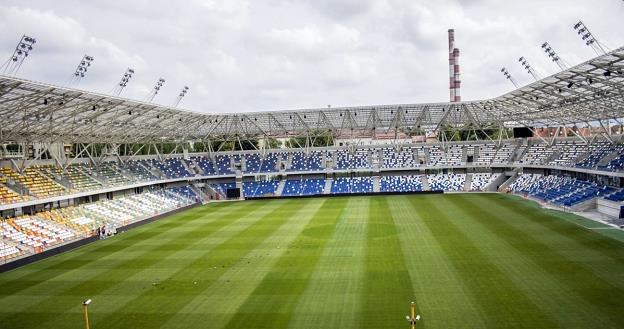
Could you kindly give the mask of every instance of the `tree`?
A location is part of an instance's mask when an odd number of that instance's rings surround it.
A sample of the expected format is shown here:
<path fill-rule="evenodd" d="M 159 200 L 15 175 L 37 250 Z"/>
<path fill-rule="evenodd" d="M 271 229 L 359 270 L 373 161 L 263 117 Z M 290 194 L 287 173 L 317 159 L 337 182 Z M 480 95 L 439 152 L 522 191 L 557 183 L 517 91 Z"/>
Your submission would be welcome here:
<path fill-rule="evenodd" d="M 286 143 L 286 146 L 290 148 L 314 147 L 322 147 L 329 146 L 333 145 L 334 141 L 334 137 L 331 131 L 323 129 L 316 129 L 310 132 L 309 136 L 299 136 L 290 138 Z"/>
<path fill-rule="evenodd" d="M 275 138 L 271 137 L 265 139 L 265 148 L 272 149 L 276 149 L 280 148 L 281 144 L 280 141 Z"/>
<path fill-rule="evenodd" d="M 498 139 L 502 137 L 510 136 L 510 130 L 504 127 L 498 127 L 480 128 L 474 124 L 470 123 L 462 127 L 454 127 L 450 125 L 443 125 L 438 134 L 438 139 L 441 141 L 458 141 L 477 140 Z"/>

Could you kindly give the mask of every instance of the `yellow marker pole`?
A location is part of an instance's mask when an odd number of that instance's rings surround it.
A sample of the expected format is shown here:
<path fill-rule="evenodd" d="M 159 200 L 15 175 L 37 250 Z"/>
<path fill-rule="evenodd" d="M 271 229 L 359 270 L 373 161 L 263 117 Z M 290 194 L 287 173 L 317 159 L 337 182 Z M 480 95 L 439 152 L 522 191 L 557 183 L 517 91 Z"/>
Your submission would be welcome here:
<path fill-rule="evenodd" d="M 88 306 L 91 302 L 91 298 L 83 302 L 83 307 L 84 317 L 86 329 L 90 329 L 88 314 Z"/>
<path fill-rule="evenodd" d="M 410 306 L 411 312 L 411 328 L 414 329 L 415 329 L 415 322 L 416 324 L 415 315 L 415 303 L 413 302 L 412 301 Z M 87 329 L 89 329 L 88 327 Z"/>

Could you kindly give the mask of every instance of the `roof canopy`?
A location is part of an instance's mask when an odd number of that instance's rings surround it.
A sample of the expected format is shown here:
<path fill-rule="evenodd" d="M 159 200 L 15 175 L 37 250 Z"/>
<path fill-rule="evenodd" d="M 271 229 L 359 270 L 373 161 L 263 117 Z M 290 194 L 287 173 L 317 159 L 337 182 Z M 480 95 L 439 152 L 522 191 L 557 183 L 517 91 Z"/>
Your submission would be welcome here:
<path fill-rule="evenodd" d="M 446 127 L 528 126 L 532 127 L 589 124 L 606 120 L 619 120 L 624 117 L 624 46 L 611 52 L 493 99 L 451 103 L 403 104 L 291 110 L 217 114 L 196 112 L 15 78 L 0 75 L 0 142 L 78 142 L 141 143 L 167 141 L 201 140 L 226 136 L 254 137 L 265 136 L 281 137 L 304 134 L 317 129 L 330 130 L 337 134 L 353 131 L 373 135 L 377 132 L 409 131 L 415 129 L 435 130 Z"/>

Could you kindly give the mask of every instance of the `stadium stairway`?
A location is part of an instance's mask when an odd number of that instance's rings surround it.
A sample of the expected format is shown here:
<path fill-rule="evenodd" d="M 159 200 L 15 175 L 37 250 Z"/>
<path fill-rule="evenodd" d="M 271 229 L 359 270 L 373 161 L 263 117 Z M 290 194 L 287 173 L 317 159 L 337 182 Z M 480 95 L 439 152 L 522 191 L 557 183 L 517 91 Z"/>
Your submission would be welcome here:
<path fill-rule="evenodd" d="M 423 191 L 427 191 L 431 190 L 430 185 L 428 180 L 427 175 L 422 175 L 421 177 L 422 185 L 422 189 Z"/>
<path fill-rule="evenodd" d="M 66 178 L 68 177 L 56 175 L 56 176 L 49 175 L 41 170 L 38 170 L 39 174 L 43 177 L 48 179 L 61 186 L 66 190 L 70 190 L 72 187 L 72 183 Z"/>
<path fill-rule="evenodd" d="M 240 161 L 240 168 L 241 172 L 248 172 L 247 163 L 247 157 L 245 156 L 241 156 Z"/>
<path fill-rule="evenodd" d="M 193 184 L 189 186 L 193 192 L 202 199 L 202 202 L 206 202 L 206 201 L 210 200 L 210 197 L 200 188 L 194 184 Z"/>
<path fill-rule="evenodd" d="M 425 164 L 429 164 L 431 160 L 430 159 L 430 155 L 429 148 L 425 147 L 423 150 L 424 160 L 425 160 Z M 428 181 L 426 185 L 425 186 L 424 182 L 428 180 L 424 179 L 423 181 L 423 188 L 424 190 L 428 189 L 429 186 Z"/>
<path fill-rule="evenodd" d="M 152 167 L 142 161 L 137 161 L 135 163 L 137 167 L 141 167 L 142 168 L 150 174 L 155 177 L 161 177 L 158 175 L 156 175 Z"/>
<path fill-rule="evenodd" d="M 570 207 L 573 211 L 586 211 L 595 208 L 596 202 L 597 204 L 597 199 L 601 199 L 599 197 L 595 197 L 575 204 Z"/>
<path fill-rule="evenodd" d="M 471 189 L 471 187 L 473 175 L 472 173 L 467 173 L 466 175 L 464 187 L 464 191 L 470 191 Z"/>
<path fill-rule="evenodd" d="M 122 167 L 120 167 L 118 163 L 114 163 L 114 165 L 111 165 L 111 168 L 122 177 L 129 182 L 135 181 L 136 179 L 136 177 L 135 177 L 125 170 L 122 169 Z"/>
<path fill-rule="evenodd" d="M 142 162 L 141 165 L 143 165 L 146 169 L 149 172 L 156 177 L 160 179 L 162 179 L 167 176 L 159 169 L 151 164 L 146 162 Z"/>
<path fill-rule="evenodd" d="M 511 156 L 508 163 L 512 163 L 519 160 L 523 158 L 525 153 L 530 149 L 526 146 L 521 144 L 518 144 L 511 153 Z"/>
<path fill-rule="evenodd" d="M 86 168 L 82 167 L 78 167 L 78 171 L 84 175 L 86 177 L 98 183 L 102 186 L 106 186 L 110 184 L 109 183 L 104 177 L 99 177 L 95 175 Z"/>
<path fill-rule="evenodd" d="M 503 174 L 497 174 L 499 175 L 483 188 L 483 191 L 498 191 L 497 187 L 500 187 L 507 179 L 505 175 Z"/>
<path fill-rule="evenodd" d="M 515 170 L 514 168 L 512 175 L 500 183 L 498 191 L 500 192 L 504 192 L 508 187 L 516 181 L 519 176 L 519 172 L 520 170 L 521 169 L 517 168 Z M 504 177 L 504 175 L 501 175 L 501 177 Z"/>
<path fill-rule="evenodd" d="M 380 167 L 380 160 L 381 158 L 379 154 L 380 151 L 375 149 L 376 150 L 369 150 L 369 163 L 371 164 L 371 168 L 375 170 L 376 171 L 378 171 Z"/>
<path fill-rule="evenodd" d="M 196 171 L 190 168 L 186 160 L 187 159 L 181 159 L 180 162 L 182 165 L 186 170 L 187 171 L 192 174 L 196 174 Z"/>
<path fill-rule="evenodd" d="M 280 182 L 276 191 L 276 196 L 281 197 L 286 183 L 286 180 L 282 179 Z"/>
<path fill-rule="evenodd" d="M 240 157 L 239 155 L 229 156 L 230 161 L 229 166 L 230 171 L 237 172 L 238 172 L 238 169 L 235 170 L 236 167 L 237 169 L 237 164 L 240 164 L 241 161 L 236 159 L 240 159 Z M 236 157 L 238 156 L 239 158 Z"/>
<path fill-rule="evenodd" d="M 555 149 L 552 154 L 548 157 L 544 163 L 549 163 L 556 160 L 556 159 L 560 158 L 562 153 L 561 150 Z"/>
<path fill-rule="evenodd" d="M 473 163 L 476 162 L 478 162 L 481 155 L 480 148 L 479 146 L 474 146 L 473 149 Z M 466 161 L 467 163 L 467 159 L 466 157 Z"/>
<path fill-rule="evenodd" d="M 28 188 L 20 182 L 10 177 L 3 175 L 1 169 L 0 171 L 0 178 L 4 178 L 8 181 L 5 183 L 5 186 L 16 193 L 21 196 L 26 196 L 30 195 L 30 192 Z"/>
<path fill-rule="evenodd" d="M 595 150 L 591 149 L 587 149 L 587 150 L 578 156 L 574 161 L 577 165 L 583 163 L 588 160 L 589 157 L 593 154 Z"/>
<path fill-rule="evenodd" d="M 377 193 L 380 192 L 381 188 L 380 187 L 380 176 L 378 175 L 374 175 L 373 178 L 373 192 Z"/>
<path fill-rule="evenodd" d="M 216 189 L 210 184 L 206 184 L 203 186 L 203 190 L 202 188 L 199 188 L 207 198 L 205 199 L 208 200 L 216 199 L 222 195 L 221 192 Z"/>
<path fill-rule="evenodd" d="M 204 173 L 203 172 L 199 166 L 199 164 L 192 158 L 188 158 L 190 159 L 185 159 L 183 162 L 188 171 L 195 176 L 200 176 Z"/>
<path fill-rule="evenodd" d="M 619 150 L 615 150 L 617 151 L 614 151 L 604 157 L 597 163 L 597 167 L 602 167 L 606 166 L 613 160 L 621 155 Z"/>
<path fill-rule="evenodd" d="M 323 194 L 331 194 L 331 187 L 333 183 L 333 179 L 331 178 L 327 178 L 325 182 L 325 185 Z"/>
<path fill-rule="evenodd" d="M 61 183 L 49 175 L 48 175 L 40 169 L 35 169 L 36 172 L 41 176 L 49 180 L 56 185 L 66 190 L 69 190 L 69 188 Z M 84 174 L 85 176 L 94 181 L 101 184 L 100 182 L 94 179 L 89 175 L 88 174 Z M 84 172 L 79 169 L 77 170 L 82 173 Z M 74 185 L 70 183 L 70 187 L 72 185 Z"/>

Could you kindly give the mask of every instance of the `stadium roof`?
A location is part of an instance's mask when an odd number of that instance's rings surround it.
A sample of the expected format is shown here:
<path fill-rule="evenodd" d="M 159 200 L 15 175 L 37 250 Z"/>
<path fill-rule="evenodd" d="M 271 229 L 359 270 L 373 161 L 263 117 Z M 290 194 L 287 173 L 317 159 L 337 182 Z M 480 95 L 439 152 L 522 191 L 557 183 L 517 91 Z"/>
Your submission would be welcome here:
<path fill-rule="evenodd" d="M 624 116 L 624 46 L 608 53 L 493 99 L 452 103 L 433 103 L 384 105 L 217 114 L 197 112 L 10 77 L 0 75 L 0 142 L 35 142 L 124 143 L 199 140 L 229 136 L 267 136 L 280 137 L 304 134 L 319 129 L 342 133 L 350 131 L 367 132 L 371 135 L 380 132 L 408 131 L 419 128 L 433 130 L 448 127 L 473 127 L 482 128 L 502 125 L 535 127 L 601 123 L 605 120 L 621 120 Z"/>

